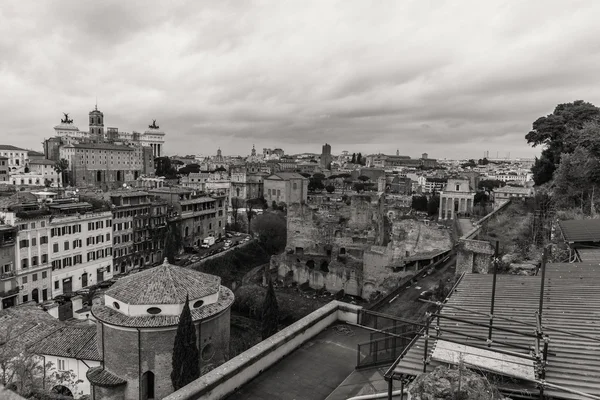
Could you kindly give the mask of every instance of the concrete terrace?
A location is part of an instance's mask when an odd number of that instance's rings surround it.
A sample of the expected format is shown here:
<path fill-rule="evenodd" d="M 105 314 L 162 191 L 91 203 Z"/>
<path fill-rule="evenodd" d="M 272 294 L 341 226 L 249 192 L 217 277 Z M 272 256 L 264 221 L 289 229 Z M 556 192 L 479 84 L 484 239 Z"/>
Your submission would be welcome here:
<path fill-rule="evenodd" d="M 335 324 L 328 327 L 313 338 L 301 346 L 227 398 L 231 400 L 268 400 L 282 398 L 300 400 L 306 400 L 325 399 L 353 372 L 356 361 L 357 344 L 369 341 L 369 335 L 367 330 L 360 327 L 343 324 Z"/>

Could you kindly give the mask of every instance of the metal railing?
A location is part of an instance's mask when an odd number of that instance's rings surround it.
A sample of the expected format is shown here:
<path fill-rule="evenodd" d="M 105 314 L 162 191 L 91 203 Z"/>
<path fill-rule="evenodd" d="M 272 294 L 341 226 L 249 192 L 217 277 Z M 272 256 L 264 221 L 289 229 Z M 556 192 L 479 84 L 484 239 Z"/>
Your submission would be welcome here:
<path fill-rule="evenodd" d="M 357 363 L 356 368 L 360 368 L 382 364 L 387 364 L 395 360 L 411 342 L 417 332 L 412 331 L 401 334 L 397 334 L 391 335 L 380 332 L 376 333 L 379 338 L 363 343 L 357 344 Z M 406 324 L 404 327 L 408 327 Z"/>

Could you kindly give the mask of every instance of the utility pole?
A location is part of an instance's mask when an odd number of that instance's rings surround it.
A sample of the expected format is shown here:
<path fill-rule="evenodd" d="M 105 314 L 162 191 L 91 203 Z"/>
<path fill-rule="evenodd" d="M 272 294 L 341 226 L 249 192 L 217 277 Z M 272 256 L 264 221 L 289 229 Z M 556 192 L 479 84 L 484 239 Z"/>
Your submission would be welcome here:
<path fill-rule="evenodd" d="M 493 320 L 495 301 L 496 288 L 497 276 L 498 263 L 499 251 L 499 241 L 496 241 L 495 245 L 495 249 L 493 261 L 493 276 L 492 293 L 490 309 L 489 320 L 489 326 L 487 346 L 491 347 L 492 342 Z"/>

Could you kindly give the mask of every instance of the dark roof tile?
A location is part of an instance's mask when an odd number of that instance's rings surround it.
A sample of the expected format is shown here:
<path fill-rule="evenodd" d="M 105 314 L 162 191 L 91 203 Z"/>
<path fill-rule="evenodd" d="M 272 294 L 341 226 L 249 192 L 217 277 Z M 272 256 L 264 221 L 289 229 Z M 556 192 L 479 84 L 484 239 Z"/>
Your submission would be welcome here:
<path fill-rule="evenodd" d="M 184 303 L 187 296 L 191 299 L 198 299 L 218 292 L 220 285 L 220 277 L 169 264 L 166 260 L 160 266 L 119 279 L 110 289 L 106 291 L 106 295 L 130 305 L 145 305 L 178 304 Z"/>

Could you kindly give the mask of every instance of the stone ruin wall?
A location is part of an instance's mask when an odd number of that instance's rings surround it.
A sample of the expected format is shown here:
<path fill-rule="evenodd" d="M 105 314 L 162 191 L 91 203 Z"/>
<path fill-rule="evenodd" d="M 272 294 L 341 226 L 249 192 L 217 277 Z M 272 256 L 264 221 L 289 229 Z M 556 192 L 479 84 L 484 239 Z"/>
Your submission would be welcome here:
<path fill-rule="evenodd" d="M 322 203 L 318 205 L 293 205 L 288 208 L 287 224 L 288 240 L 285 253 L 271 258 L 271 269 L 277 269 L 279 278 L 289 283 L 291 281 L 301 284 L 308 282 L 309 286 L 315 289 L 323 288 L 334 293 L 342 290 L 350 295 L 363 296 L 363 259 L 365 251 L 372 245 L 383 242 L 383 215 L 380 211 L 381 199 L 369 196 L 357 195 L 352 197 L 350 206 L 343 202 Z"/>

